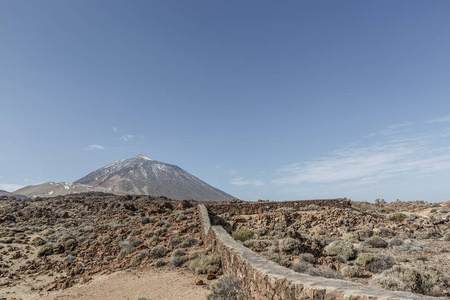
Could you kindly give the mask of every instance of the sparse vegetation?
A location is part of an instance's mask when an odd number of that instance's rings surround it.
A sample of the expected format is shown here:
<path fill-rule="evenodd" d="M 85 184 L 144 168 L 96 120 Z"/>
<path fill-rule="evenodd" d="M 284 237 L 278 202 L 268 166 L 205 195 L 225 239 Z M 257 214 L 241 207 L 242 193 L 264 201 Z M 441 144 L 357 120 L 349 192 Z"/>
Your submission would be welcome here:
<path fill-rule="evenodd" d="M 254 232 L 251 230 L 244 228 L 239 228 L 232 233 L 232 235 L 234 239 L 239 241 L 244 242 L 254 237 Z"/>
<path fill-rule="evenodd" d="M 228 276 L 223 276 L 218 280 L 216 284 L 212 286 L 212 293 L 207 296 L 207 300 L 250 300 L 250 297 L 239 281 L 235 276 L 231 275 L 226 275 Z"/>
<path fill-rule="evenodd" d="M 325 247 L 325 251 L 328 253 L 333 253 L 338 254 L 343 256 L 348 260 L 352 259 L 356 257 L 356 252 L 352 244 L 348 242 L 344 241 L 335 241 Z"/>
<path fill-rule="evenodd" d="M 220 268 L 221 265 L 219 256 L 212 255 L 214 256 L 201 255 L 196 258 L 192 260 L 189 266 L 193 271 L 199 274 L 213 274 L 217 272 Z"/>
<path fill-rule="evenodd" d="M 442 274 L 434 270 L 427 271 L 405 266 L 397 265 L 391 269 L 383 272 L 382 274 L 373 278 L 370 282 L 371 285 L 381 286 L 386 289 L 396 291 L 405 291 L 434 296 L 441 296 L 446 288 L 447 283 Z"/>
<path fill-rule="evenodd" d="M 387 221 L 401 222 L 405 220 L 407 217 L 407 215 L 403 213 L 393 213 L 386 216 L 386 218 Z"/>
<path fill-rule="evenodd" d="M 154 259 L 156 259 L 161 258 L 166 256 L 169 251 L 169 249 L 164 246 L 160 245 L 153 247 L 150 252 L 150 257 Z"/>

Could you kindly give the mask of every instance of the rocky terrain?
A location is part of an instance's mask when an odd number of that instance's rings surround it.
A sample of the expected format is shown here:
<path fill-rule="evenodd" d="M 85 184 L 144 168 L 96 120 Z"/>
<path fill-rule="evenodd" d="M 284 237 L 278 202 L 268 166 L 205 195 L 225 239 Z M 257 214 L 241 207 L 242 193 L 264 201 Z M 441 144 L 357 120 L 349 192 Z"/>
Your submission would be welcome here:
<path fill-rule="evenodd" d="M 215 222 L 224 226 L 239 241 L 247 247 L 273 261 L 298 272 L 316 276 L 351 280 L 357 282 L 381 287 L 392 290 L 400 290 L 436 296 L 449 297 L 450 267 L 450 203 L 399 202 L 378 204 L 352 202 L 349 207 L 320 206 L 312 204 L 300 209 L 290 207 L 276 206 L 270 211 L 254 214 L 242 214 L 224 213 L 223 207 L 217 210 L 221 212 L 212 218 Z M 214 213 L 214 204 L 209 209 Z"/>
<path fill-rule="evenodd" d="M 90 173 L 83 177 L 73 183 L 59 182 L 50 182 L 32 186 L 25 187 L 14 192 L 14 194 L 18 194 L 25 195 L 29 197 L 45 197 L 63 195 L 85 192 L 98 191 L 123 195 L 141 195 L 164 196 L 172 199 L 181 200 L 187 199 L 212 201 L 230 199 L 234 197 L 208 184 L 177 166 L 150 159 L 140 154 L 134 157 L 117 161 Z"/>
<path fill-rule="evenodd" d="M 19 299 L 14 296 L 15 288 L 19 287 L 29 295 L 41 294 L 45 292 L 69 288 L 75 284 L 88 282 L 95 276 L 101 274 L 109 274 L 123 270 L 148 267 L 169 268 L 189 267 L 196 273 L 208 275 L 213 279 L 215 274 L 220 274 L 220 264 L 217 258 L 206 255 L 209 251 L 202 246 L 198 213 L 193 201 L 176 201 L 163 197 L 139 196 L 121 196 L 96 192 L 53 197 L 18 200 L 12 197 L 0 196 L 0 299 Z"/>

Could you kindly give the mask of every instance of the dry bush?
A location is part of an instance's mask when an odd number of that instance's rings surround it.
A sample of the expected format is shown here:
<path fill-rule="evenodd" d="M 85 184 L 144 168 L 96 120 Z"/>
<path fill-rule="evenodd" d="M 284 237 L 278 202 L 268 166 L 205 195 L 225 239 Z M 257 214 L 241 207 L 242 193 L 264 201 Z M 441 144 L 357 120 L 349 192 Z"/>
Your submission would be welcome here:
<path fill-rule="evenodd" d="M 356 261 L 357 264 L 363 267 L 367 270 L 371 272 L 376 273 L 389 269 L 395 264 L 395 260 L 392 256 L 380 254 L 368 253 L 360 253 L 357 258 Z"/>
<path fill-rule="evenodd" d="M 279 240 L 279 250 L 285 253 L 292 253 L 297 254 L 299 250 L 300 244 L 301 243 L 297 240 L 293 238 L 286 238 Z"/>
<path fill-rule="evenodd" d="M 183 239 L 178 235 L 172 235 L 169 240 L 170 244 L 172 248 L 178 248 L 183 241 Z"/>
<path fill-rule="evenodd" d="M 349 232 L 342 236 L 342 238 L 344 241 L 348 241 L 349 242 L 354 243 L 358 241 L 359 241 L 359 236 L 358 234 L 353 232 Z"/>
<path fill-rule="evenodd" d="M 302 273 L 306 273 L 307 271 L 311 266 L 310 264 L 304 261 L 300 261 L 302 262 L 292 264 L 292 268 L 295 272 Z"/>
<path fill-rule="evenodd" d="M 384 271 L 384 272 L 370 281 L 369 284 L 382 287 L 389 290 L 411 292 L 434 296 L 442 296 L 447 286 L 447 283 L 443 275 L 439 272 L 435 270 L 426 271 L 400 265 L 396 265 L 392 269 Z"/>
<path fill-rule="evenodd" d="M 180 247 L 184 248 L 188 248 L 193 246 L 199 244 L 199 240 L 196 238 L 192 237 L 188 237 L 183 240 L 183 241 L 180 245 Z"/>
<path fill-rule="evenodd" d="M 212 286 L 212 293 L 207 296 L 207 300 L 249 300 L 251 299 L 249 295 L 235 276 L 231 275 L 226 275 L 228 276 L 223 276 L 219 278 L 216 284 Z"/>
<path fill-rule="evenodd" d="M 218 272 L 221 266 L 220 258 L 219 257 L 214 255 L 215 256 L 200 255 L 192 261 L 191 262 L 189 266 L 193 271 L 199 274 L 213 274 Z"/>
<path fill-rule="evenodd" d="M 396 250 L 403 251 L 415 251 L 422 250 L 424 247 L 421 243 L 415 240 L 407 239 L 402 241 L 397 239 L 393 239 L 395 240 L 395 243 L 389 243 L 390 247 Z M 401 241 L 401 245 L 400 243 L 399 241 Z"/>
<path fill-rule="evenodd" d="M 344 241 L 334 241 L 324 248 L 327 253 L 333 253 L 344 256 L 347 260 L 349 260 L 355 258 L 356 254 L 356 252 L 352 244 L 348 242 Z"/>
<path fill-rule="evenodd" d="M 444 234 L 443 239 L 445 241 L 450 241 L 450 232 L 448 232 Z"/>
<path fill-rule="evenodd" d="M 284 267 L 289 268 L 292 266 L 292 262 L 280 256 L 275 253 L 271 252 L 266 252 L 261 254 L 268 259 Z"/>
<path fill-rule="evenodd" d="M 176 249 L 172 254 L 169 262 L 169 266 L 172 267 L 179 267 L 183 265 L 187 260 L 188 262 L 188 257 L 186 256 L 186 252 L 182 249 Z"/>
<path fill-rule="evenodd" d="M 347 266 L 342 269 L 342 274 L 347 277 L 350 278 L 361 277 L 363 274 L 362 270 L 359 267 L 355 266 Z"/>
<path fill-rule="evenodd" d="M 407 215 L 403 213 L 393 213 L 386 216 L 386 218 L 387 221 L 401 222 L 405 220 L 407 217 Z"/>
<path fill-rule="evenodd" d="M 244 228 L 239 228 L 232 233 L 232 235 L 234 239 L 239 241 L 244 242 L 248 240 L 253 238 L 254 234 L 254 232 L 248 229 Z"/>
<path fill-rule="evenodd" d="M 389 245 L 388 244 L 385 240 L 378 236 L 373 236 L 364 242 L 365 245 L 372 248 L 385 248 Z"/>
<path fill-rule="evenodd" d="M 154 259 L 156 259 L 161 258 L 166 256 L 169 251 L 169 250 L 167 247 L 160 245 L 153 247 L 150 252 L 150 257 Z"/>
<path fill-rule="evenodd" d="M 333 270 L 327 267 L 322 268 L 318 268 L 312 267 L 307 270 L 307 274 L 308 274 L 312 276 L 318 276 L 327 278 L 342 279 L 343 279 L 343 277 L 341 273 L 335 270 Z"/>
<path fill-rule="evenodd" d="M 315 261 L 315 256 L 310 253 L 303 253 L 299 255 L 300 262 L 301 261 L 303 261 L 309 263 L 314 263 Z"/>

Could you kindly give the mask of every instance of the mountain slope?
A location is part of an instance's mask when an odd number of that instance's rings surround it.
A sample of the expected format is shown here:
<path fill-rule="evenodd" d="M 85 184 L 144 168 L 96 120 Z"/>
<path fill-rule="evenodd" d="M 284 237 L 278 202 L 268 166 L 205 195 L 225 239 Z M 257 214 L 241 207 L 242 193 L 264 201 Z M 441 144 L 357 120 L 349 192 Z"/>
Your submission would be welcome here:
<path fill-rule="evenodd" d="M 4 190 L 0 190 L 0 196 L 8 196 L 12 194 L 13 193 L 8 192 Z"/>
<path fill-rule="evenodd" d="M 30 197 L 44 197 L 64 195 L 84 192 L 99 191 L 101 192 L 105 190 L 100 187 L 96 187 L 79 184 L 76 184 L 64 182 L 48 182 L 37 185 L 32 185 L 24 187 L 14 192 L 13 195 L 17 197 L 17 195 L 24 195 Z"/>
<path fill-rule="evenodd" d="M 73 183 L 104 188 L 104 191 L 119 194 L 146 194 L 156 196 L 165 196 L 173 199 L 216 200 L 226 200 L 234 197 L 208 184 L 177 166 L 150 159 L 142 155 L 138 155 L 131 158 L 118 161 L 99 169 L 76 181 Z"/>

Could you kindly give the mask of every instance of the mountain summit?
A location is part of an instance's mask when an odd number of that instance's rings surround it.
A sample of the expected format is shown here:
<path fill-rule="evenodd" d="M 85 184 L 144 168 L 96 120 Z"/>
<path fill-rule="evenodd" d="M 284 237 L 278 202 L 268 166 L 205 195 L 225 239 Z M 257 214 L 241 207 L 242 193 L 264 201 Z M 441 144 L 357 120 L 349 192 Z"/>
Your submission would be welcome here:
<path fill-rule="evenodd" d="M 169 198 L 180 200 L 186 199 L 201 200 L 226 200 L 234 197 L 208 184 L 177 166 L 150 159 L 141 154 L 134 157 L 117 161 L 90 173 L 83 177 L 73 183 L 47 183 L 37 186 L 26 187 L 16 192 L 30 196 L 53 196 L 85 191 L 100 191 L 118 194 L 128 194 L 160 196 L 165 196 Z"/>

